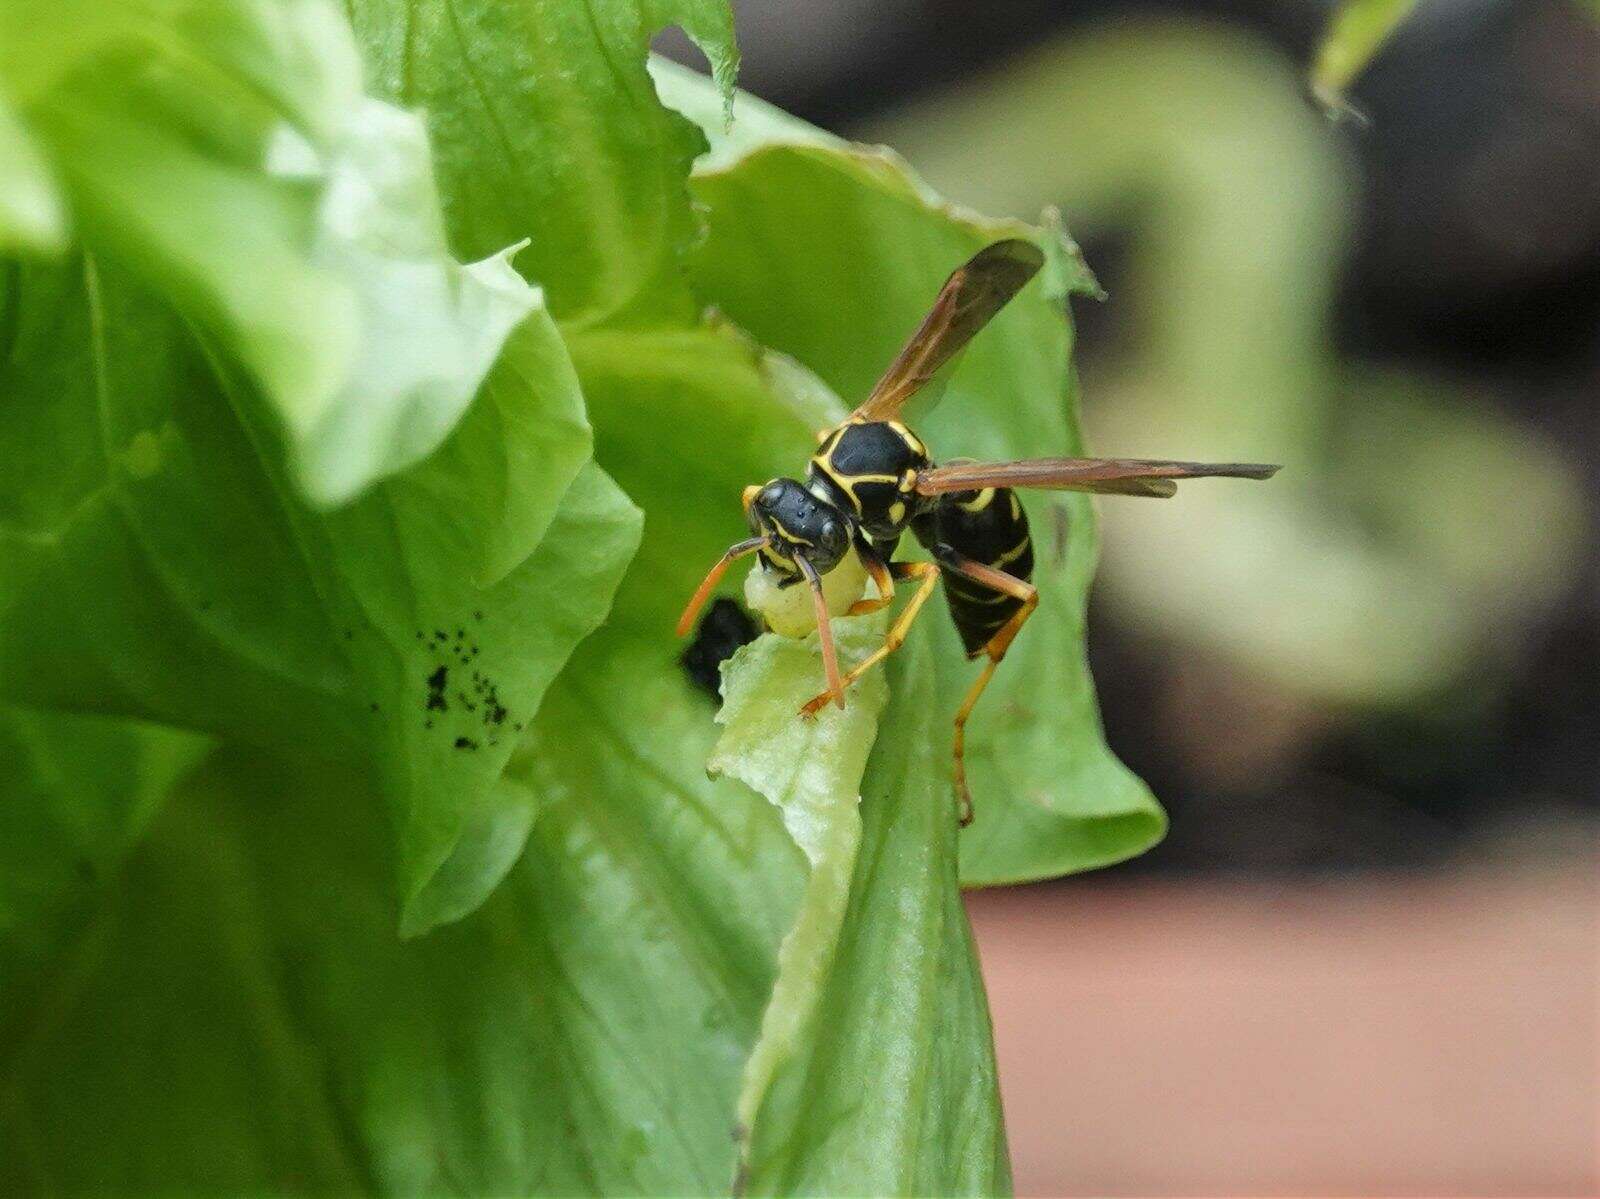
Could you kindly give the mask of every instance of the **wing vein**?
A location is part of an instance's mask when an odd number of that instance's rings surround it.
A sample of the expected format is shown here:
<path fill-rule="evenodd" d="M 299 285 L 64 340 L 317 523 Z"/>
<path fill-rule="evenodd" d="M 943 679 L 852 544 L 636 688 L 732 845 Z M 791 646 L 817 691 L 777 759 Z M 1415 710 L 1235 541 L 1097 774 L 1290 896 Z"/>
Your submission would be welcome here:
<path fill-rule="evenodd" d="M 1166 498 L 1175 493 L 1177 479 L 1209 477 L 1267 479 L 1279 469 L 1276 465 L 1243 463 L 1208 463 L 1139 459 L 1044 458 L 1004 462 L 961 462 L 924 471 L 917 476 L 916 490 L 925 496 L 995 487 L 1053 489 Z"/>

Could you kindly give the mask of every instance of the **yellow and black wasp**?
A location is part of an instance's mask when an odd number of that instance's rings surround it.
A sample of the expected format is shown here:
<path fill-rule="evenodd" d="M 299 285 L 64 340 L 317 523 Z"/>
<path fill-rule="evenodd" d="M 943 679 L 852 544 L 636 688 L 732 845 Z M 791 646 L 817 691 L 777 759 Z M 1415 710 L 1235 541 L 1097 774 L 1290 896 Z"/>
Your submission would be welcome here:
<path fill-rule="evenodd" d="M 1044 488 L 1151 497 L 1172 496 L 1178 479 L 1214 476 L 1267 479 L 1279 468 L 1271 465 L 1198 463 L 1139 459 L 1046 458 L 994 463 L 960 461 L 936 467 L 923 441 L 898 418 L 913 395 L 934 393 L 968 343 L 1043 266 L 1043 252 L 1030 241 L 1011 239 L 988 245 L 950 275 L 929 312 L 863 404 L 838 425 L 821 433 L 804 482 L 784 477 L 744 490 L 743 503 L 752 536 L 730 547 L 691 598 L 677 628 L 684 635 L 731 562 L 754 552 L 780 589 L 804 582 L 809 586 L 828 687 L 801 709 L 811 717 L 831 699 L 843 708 L 846 687 L 897 649 L 941 577 L 950 612 L 969 657 L 987 659 L 954 718 L 954 780 L 961 824 L 971 821 L 972 803 L 964 769 L 964 731 L 974 706 L 1037 603 L 1028 520 L 1013 488 Z M 863 577 L 844 611 L 854 615 L 890 605 L 897 581 L 915 580 L 917 589 L 877 650 L 841 676 L 831 634 L 826 579 L 855 555 Z M 908 528 L 933 561 L 894 562 L 900 539 Z M 877 595 L 864 599 L 866 577 L 874 581 Z M 810 624 L 782 631 L 809 634 Z"/>

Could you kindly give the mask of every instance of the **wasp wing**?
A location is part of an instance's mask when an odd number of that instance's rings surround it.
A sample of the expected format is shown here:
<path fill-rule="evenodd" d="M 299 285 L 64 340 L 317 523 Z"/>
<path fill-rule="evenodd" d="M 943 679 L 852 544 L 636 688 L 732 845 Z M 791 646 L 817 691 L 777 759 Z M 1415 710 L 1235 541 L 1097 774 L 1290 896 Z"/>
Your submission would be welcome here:
<path fill-rule="evenodd" d="M 920 494 L 932 495 L 994 487 L 1052 489 L 1168 498 L 1176 492 L 1176 480 L 1202 477 L 1269 478 L 1280 468 L 1275 465 L 1236 463 L 1213 464 L 1159 460 L 1125 459 L 1044 458 L 997 463 L 960 462 L 923 471 L 917 475 L 916 489 Z"/>
<path fill-rule="evenodd" d="M 969 342 L 1042 267 L 1045 257 L 1037 245 L 1023 239 L 1008 239 L 987 246 L 951 274 L 937 296 L 933 307 L 863 403 L 851 415 L 851 420 L 872 422 L 894 419 L 916 393 L 925 392 L 929 401 L 936 399 L 956 358 Z"/>

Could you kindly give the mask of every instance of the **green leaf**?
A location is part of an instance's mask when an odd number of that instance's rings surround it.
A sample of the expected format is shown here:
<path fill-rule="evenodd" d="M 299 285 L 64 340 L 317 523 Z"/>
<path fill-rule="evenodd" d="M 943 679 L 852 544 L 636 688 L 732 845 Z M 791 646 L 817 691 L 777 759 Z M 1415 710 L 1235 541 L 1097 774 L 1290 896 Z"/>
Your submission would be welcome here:
<path fill-rule="evenodd" d="M 0 944 L 12 952 L 42 949 L 51 915 L 79 891 L 113 873 L 165 800 L 173 782 L 205 753 L 209 744 L 204 738 L 131 722 L 0 707 L 0 758 L 6 776 L 0 806 Z M 6 975 L 0 955 L 0 980 Z"/>
<path fill-rule="evenodd" d="M 695 289 L 761 341 L 806 365 L 849 402 L 863 396 L 923 315 L 947 273 L 985 243 L 1019 234 L 1039 239 L 1052 263 L 1043 280 L 1027 288 L 973 344 L 938 410 L 919 429 L 941 457 L 1009 458 L 1081 452 L 1070 320 L 1061 303 L 1067 290 L 1095 290 L 1072 243 L 1013 221 L 989 221 L 940 203 L 887 152 L 827 144 L 790 119 L 764 113 L 765 143 L 744 140 L 737 155 L 717 146 L 694 180 L 695 196 L 706 206 L 709 235 L 692 260 Z M 1147 849 L 1164 833 L 1165 817 L 1147 790 L 1105 747 L 1084 655 L 1084 613 L 1097 547 L 1093 504 L 1086 495 L 1024 495 L 1035 540 L 1040 607 L 999 670 L 968 731 L 968 759 L 978 816 L 962 838 L 962 877 L 969 885 L 1042 878 L 1108 864 Z M 972 677 L 948 618 L 932 610 L 921 619 L 936 629 L 937 708 L 948 720 Z M 709 85 L 669 68 L 657 68 L 670 100 Z M 797 449 L 790 473 L 805 459 Z"/>
<path fill-rule="evenodd" d="M 987 1006 L 956 874 L 956 826 L 941 722 L 935 720 L 934 678 L 925 637 L 914 635 L 890 670 L 892 697 L 862 786 L 861 837 L 831 970 L 813 999 L 809 1035 L 798 1041 L 773 1080 L 751 1129 L 747 1188 L 751 1194 L 1005 1194 L 1011 1184 Z"/>
<path fill-rule="evenodd" d="M 360 774 L 230 747 L 179 791 L 111 882 L 52 923 L 53 943 L 0 1005 L 0 1189 L 7 1190 L 391 1191 L 438 1193 L 723 1193 L 733 1175 L 735 1097 L 772 988 L 779 943 L 800 908 L 807 867 L 772 804 L 734 781 L 710 782 L 701 770 L 714 737 L 710 705 L 685 702 L 686 682 L 653 644 L 601 635 L 587 642 L 547 699 L 504 781 L 540 811 L 523 858 L 478 912 L 425 938 L 400 943 L 393 935 L 384 807 Z M 886 715 L 900 735 L 878 740 L 862 786 L 861 837 L 832 971 L 814 982 L 816 1012 L 777 1069 L 753 1128 L 750 1190 L 867 1193 L 986 1193 L 1006 1189 L 984 1009 L 953 875 L 954 819 L 927 708 L 931 678 L 916 644 Z M 810 685 L 799 643 L 782 643 L 793 698 Z M 0 806 L 18 797 L 0 780 Z"/>
<path fill-rule="evenodd" d="M 807 856 L 809 875 L 794 923 L 778 950 L 778 972 L 757 1041 L 746 1062 L 736 1111 L 742 1152 L 735 1191 L 759 1194 L 909 1194 L 996 1193 L 1010 1188 L 987 1011 L 956 881 L 954 805 L 931 717 L 931 674 L 922 638 L 904 650 L 884 736 L 866 762 L 888 694 L 882 670 L 871 672 L 853 688 L 845 711 L 825 707 L 814 722 L 796 721 L 794 713 L 820 686 L 814 645 L 768 634 L 725 664 L 722 733 L 709 767 L 751 785 L 779 808 L 790 836 Z M 877 647 L 885 623 L 880 616 L 835 621 L 841 659 L 848 665 Z"/>
<path fill-rule="evenodd" d="M 100 255 L 136 273 L 212 333 L 248 370 L 289 431 L 299 481 L 319 503 L 338 502 L 431 453 L 459 420 L 512 328 L 537 304 L 537 295 L 498 259 L 464 270 L 447 252 L 426 139 L 418 117 L 361 96 L 360 68 L 349 30 L 328 1 L 146 0 L 125 5 L 84 0 L 44 7 L 12 0 L 0 6 L 0 80 L 9 87 L 20 123 L 12 136 L 0 135 L 14 184 L 4 192 L 32 241 L 60 242 L 40 176 L 55 173 L 84 240 Z"/>
<path fill-rule="evenodd" d="M 7 473 L 0 489 L 0 686 L 13 700 L 57 708 L 125 714 L 259 744 L 352 757 L 376 770 L 395 811 L 406 928 L 418 931 L 482 898 L 510 863 L 474 823 L 503 808 L 493 789 L 517 736 L 573 647 L 599 624 L 638 538 L 639 514 L 596 468 L 580 469 L 589 448 L 574 379 L 547 316 L 533 314 L 463 422 L 433 456 L 339 511 L 321 512 L 298 499 L 253 394 L 149 295 L 113 273 L 83 265 L 15 277 L 16 323 L 5 385 L 14 413 L 0 451 L 41 468 Z M 469 829 L 483 859 L 453 863 L 439 892 L 429 885 Z"/>
<path fill-rule="evenodd" d="M 47 166 L 32 139 L 8 104 L 0 97 L 0 251 L 24 250 L 51 251 L 59 249 L 65 241 L 65 215 L 60 197 Z"/>
<path fill-rule="evenodd" d="M 915 637 L 892 703 L 863 783 L 854 784 L 872 732 L 859 721 L 881 698 L 884 675 L 868 675 L 846 712 L 821 716 L 851 732 L 843 745 L 819 745 L 793 712 L 823 684 L 814 644 L 768 638 L 753 647 L 731 698 L 724 744 L 714 752 L 712 708 L 690 688 L 667 642 L 678 608 L 712 557 L 741 532 L 736 500 L 740 484 L 788 468 L 812 445 L 811 428 L 840 414 L 839 401 L 796 363 L 776 359 L 727 329 L 583 336 L 574 345 L 597 428 L 597 449 L 646 509 L 645 539 L 605 628 L 583 644 L 551 690 L 507 777 L 540 797 L 534 839 L 553 834 L 582 856 L 596 843 L 623 877 L 648 879 L 651 901 L 620 936 L 681 945 L 677 971 L 651 978 L 652 1012 L 698 1011 L 707 986 L 730 1004 L 711 1037 L 656 1016 L 647 1036 L 634 1013 L 609 1007 L 579 1028 L 566 1028 L 572 1073 L 606 1088 L 602 1100 L 582 1092 L 568 1101 L 587 1117 L 561 1139 L 574 1163 L 579 1190 L 720 1193 L 735 1172 L 733 1125 L 748 1121 L 748 1188 L 766 1192 L 787 1176 L 807 1179 L 801 1191 L 949 1193 L 1005 1191 L 1007 1180 L 988 1026 L 954 877 L 954 808 L 933 709 L 927 648 Z M 638 1070 L 674 1083 L 651 1102 L 714 1152 L 690 1158 L 678 1147 L 648 1142 L 649 1173 L 618 1174 L 611 1146 L 639 1140 L 619 1118 L 638 1111 L 635 1082 L 620 1100 L 609 1089 Z M 772 804 L 732 779 L 707 780 L 708 761 L 782 794 L 785 766 L 808 784 L 786 796 L 791 819 L 813 798 L 820 800 L 815 869 L 785 830 Z M 806 1104 L 873 1109 L 869 1141 L 900 1146 L 898 1159 L 866 1166 L 879 1152 L 849 1135 L 821 1136 L 808 1107 L 795 1107 L 796 1088 Z M 666 1047 L 698 1038 L 708 1046 L 689 1086 L 657 1064 Z M 856 861 L 853 798 L 859 788 L 870 859 Z M 837 1036 L 847 1033 L 874 1048 L 837 1056 Z M 589 919 L 575 936 L 591 945 L 603 934 Z M 861 922 L 896 929 L 890 937 L 864 935 Z"/>
<path fill-rule="evenodd" d="M 518 265 L 546 289 L 552 311 L 565 326 L 687 324 L 697 315 L 678 260 L 697 232 L 683 182 L 702 144 L 694 126 L 658 104 L 644 64 L 650 37 L 668 24 L 679 24 L 706 51 L 726 104 L 737 68 L 728 0 L 642 0 L 578 4 L 562 0 L 515 0 L 505 3 L 414 4 L 409 0 L 351 0 L 352 18 L 378 90 L 399 103 L 428 111 L 453 246 L 466 257 L 480 257 L 526 237 L 531 240 Z"/>
<path fill-rule="evenodd" d="M 779 808 L 788 834 L 806 857 L 810 873 L 795 921 L 778 950 L 776 982 L 763 1016 L 761 1035 L 745 1064 L 736 1113 L 742 1175 L 751 1167 L 744 1150 L 776 1074 L 817 1035 L 812 1022 L 831 969 L 850 896 L 850 882 L 861 837 L 859 784 L 877 729 L 877 718 L 889 696 L 881 672 L 874 671 L 852 689 L 847 709 L 826 706 L 814 720 L 798 720 L 795 712 L 818 692 L 818 654 L 809 643 L 768 633 L 723 665 L 724 704 L 716 719 L 725 728 L 708 763 L 709 773 L 739 779 Z M 838 621 L 834 630 L 842 668 L 847 669 L 870 653 L 882 638 L 885 620 L 859 617 Z"/>
<path fill-rule="evenodd" d="M 353 0 L 377 90 L 429 122 L 441 223 L 417 122 L 362 96 L 342 28 L 317 39 L 319 0 L 73 0 L 3 86 L 60 178 L 86 257 L 10 271 L 0 372 L 0 692 L 9 702 L 155 721 L 220 737 L 216 753 L 175 788 L 155 757 L 102 803 L 107 885 L 61 886 L 62 849 L 31 908 L 31 937 L 0 948 L 0 1190 L 708 1194 L 739 1184 L 758 1193 L 992 1193 L 1009 1187 L 988 1020 L 959 892 L 947 722 L 966 680 L 950 631 L 933 617 L 836 712 L 804 725 L 793 710 L 823 682 L 812 642 L 763 640 L 735 668 L 720 751 L 713 706 L 686 678 L 670 633 L 679 606 L 712 560 L 743 532 L 740 488 L 803 467 L 815 433 L 871 382 L 955 263 L 993 236 L 1034 236 L 1052 259 L 1046 278 L 979 340 L 943 414 L 950 443 L 970 453 L 1074 446 L 1065 292 L 1094 287 L 1074 248 L 1057 234 L 947 210 L 891 158 L 843 147 L 776 117 L 693 185 L 710 226 L 704 246 L 685 175 L 704 138 L 657 103 L 645 46 L 661 23 L 682 21 L 723 70 L 696 109 L 718 138 L 734 61 L 722 2 Z M 1035 506 L 1041 542 L 1059 510 L 1074 524 L 1040 571 L 1048 604 L 973 728 L 981 842 L 968 840 L 968 871 L 1052 872 L 1131 852 L 1159 829 L 1160 812 L 1100 744 L 1082 655 L 1081 606 L 1094 551 L 1088 506 Z M 178 237 L 170 199 L 127 175 L 124 131 L 160 182 L 190 189 L 200 229 Z M 210 219 L 228 211 L 268 277 L 251 297 Z M 848 651 L 864 652 L 883 617 L 839 625 Z M 497 255 L 528 238 L 516 261 L 549 299 L 549 312 Z M 410 369 L 424 350 L 448 367 L 439 382 Z M 0 775 L 0 804 L 35 781 Z M 464 363 L 494 359 L 480 387 Z"/>
<path fill-rule="evenodd" d="M 60 924 L 60 952 L 28 987 L 9 988 L 0 1015 L 0 1188 L 9 1193 L 108 1191 L 533 1194 L 718 1192 L 731 1171 L 727 1091 L 759 1011 L 760 991 L 744 982 L 747 964 L 758 978 L 769 945 L 708 938 L 686 910 L 659 903 L 667 877 L 637 856 L 649 833 L 671 838 L 671 816 L 553 794 L 521 863 L 479 913 L 431 936 L 403 943 L 395 939 L 384 862 L 385 815 L 358 775 L 229 750 L 168 808 L 115 884 Z"/>
<path fill-rule="evenodd" d="M 361 333 L 339 388 L 319 407 L 288 411 L 302 483 L 312 499 L 326 504 L 348 500 L 369 483 L 419 461 L 439 445 L 459 421 L 511 333 L 542 300 L 509 265 L 517 245 L 465 268 L 448 257 L 422 119 L 373 100 L 361 104 L 322 165 L 308 153 L 310 145 L 286 130 L 274 145 L 272 162 L 285 172 L 313 179 L 324 189 L 309 252 L 311 264 L 343 282 L 356 307 L 353 324 Z"/>
<path fill-rule="evenodd" d="M 549 1076 L 558 1089 L 546 1127 L 564 1128 L 558 1149 L 570 1190 L 633 1194 L 724 1194 L 735 1169 L 734 1121 L 740 1080 L 774 982 L 779 944 L 795 920 L 806 878 L 806 862 L 771 804 L 732 779 L 712 780 L 705 769 L 715 743 L 714 706 L 692 689 L 665 641 L 668 627 L 637 634 L 610 624 L 583 645 L 552 690 L 507 775 L 541 798 L 532 849 L 550 856 L 524 866 L 550 882 L 548 945 L 561 963 L 546 963 L 538 991 L 563 1023 L 551 1033 L 565 1064 Z M 636 977 L 633 963 L 647 964 L 649 978 Z M 599 920 L 598 904 L 615 914 Z"/>
<path fill-rule="evenodd" d="M 1312 88 L 1318 96 L 1335 103 L 1415 6 L 1416 0 L 1342 0 L 1332 17 L 1318 49 L 1311 73 Z"/>
<path fill-rule="evenodd" d="M 647 66 L 662 104 L 689 119 L 708 135 L 706 149 L 693 165 L 700 171 L 722 170 L 750 152 L 774 143 L 811 145 L 847 150 L 852 143 L 799 119 L 749 93 L 736 91 L 730 96 L 708 85 L 704 74 L 658 55 L 652 55 Z"/>
<path fill-rule="evenodd" d="M 406 903 L 401 930 L 412 935 L 471 910 L 486 897 L 517 857 L 507 842 L 506 793 L 495 789 L 520 725 L 534 712 L 575 646 L 604 621 L 612 594 L 639 542 L 640 514 L 604 473 L 591 465 L 580 472 L 538 549 L 496 586 L 484 590 L 446 573 L 435 582 L 439 599 L 481 601 L 485 619 L 476 635 L 484 653 L 452 662 L 461 686 L 451 696 L 452 720 L 437 717 L 434 729 L 414 715 L 408 728 L 391 731 L 378 748 L 387 791 L 408 818 L 400 842 Z M 412 659 L 414 679 L 441 659 L 431 644 Z M 450 497 L 437 493 L 418 505 L 414 518 Z M 407 680 L 400 683 L 401 703 L 417 693 Z M 426 545 L 426 537 L 403 535 L 414 545 Z M 485 839 L 486 818 L 499 837 Z M 482 694 L 475 694 L 470 679 L 482 679 Z M 516 816 L 513 828 L 528 817 Z"/>

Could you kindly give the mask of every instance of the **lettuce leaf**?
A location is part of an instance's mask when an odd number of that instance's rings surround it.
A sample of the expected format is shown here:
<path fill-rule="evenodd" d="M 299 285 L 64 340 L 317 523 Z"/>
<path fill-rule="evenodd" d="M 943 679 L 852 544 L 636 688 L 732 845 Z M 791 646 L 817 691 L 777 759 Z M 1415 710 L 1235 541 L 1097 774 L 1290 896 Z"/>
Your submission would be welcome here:
<path fill-rule="evenodd" d="M 350 0 L 348 24 L 322 0 L 72 0 L 33 26 L 0 0 L 0 86 L 24 139 L 0 140 L 0 182 L 23 180 L 0 236 L 58 257 L 5 265 L 0 390 L 0 748 L 0 809 L 34 846 L 0 896 L 0 1189 L 475 1193 L 996 1193 L 1010 1186 L 987 1011 L 959 891 L 947 724 L 966 674 L 942 617 L 930 612 L 900 653 L 812 726 L 793 711 L 822 681 L 814 643 L 766 638 L 729 665 L 724 724 L 678 663 L 672 618 L 710 561 L 741 533 L 740 488 L 803 467 L 815 433 L 870 383 L 953 265 L 993 236 L 1034 236 L 1052 267 L 980 341 L 929 433 L 958 453 L 1076 446 L 1065 295 L 1094 283 L 1062 234 L 949 210 L 892 158 L 847 146 L 733 94 L 729 9 L 717 0 L 457 0 L 447 5 Z M 972 730 L 980 822 L 958 850 L 968 879 L 1038 876 L 1126 856 L 1160 834 L 1160 809 L 1102 746 L 1081 650 L 1082 601 L 1095 550 L 1090 508 L 1069 499 L 1032 505 L 1046 601 Z M 718 80 L 647 72 L 648 38 L 673 21 L 701 42 Z M 866 653 L 885 621 L 840 622 L 847 652 Z"/>
<path fill-rule="evenodd" d="M 582 466 L 589 440 L 570 367 L 548 317 L 532 316 L 461 425 L 433 457 L 331 513 L 298 498 L 263 409 L 241 374 L 121 271 L 78 260 L 13 275 L 14 342 L 4 375 L 14 414 L 0 448 L 37 465 L 0 476 L 0 685 L 13 703 L 151 720 L 294 753 L 318 752 L 365 763 L 380 776 L 397 824 L 399 885 L 408 930 L 419 931 L 442 917 L 427 889 L 508 760 L 518 733 L 574 646 L 598 625 L 638 537 L 639 514 L 596 468 Z M 470 894 L 480 900 L 496 879 L 492 870 L 475 877 Z M 462 910 L 459 893 L 443 907 Z"/>
<path fill-rule="evenodd" d="M 479 270 L 465 269 L 448 255 L 426 138 L 419 118 L 365 96 L 355 41 L 331 0 L 67 0 L 51 5 L 5 0 L 0 5 L 0 181 L 8 181 L 0 234 L 25 247 L 57 247 L 68 218 L 82 242 L 140 279 L 202 326 L 245 368 L 288 434 L 297 485 L 321 505 L 348 500 L 372 482 L 414 464 L 437 447 L 462 416 L 510 332 L 538 303 L 537 293 L 495 259 L 515 238 L 486 250 Z"/>

